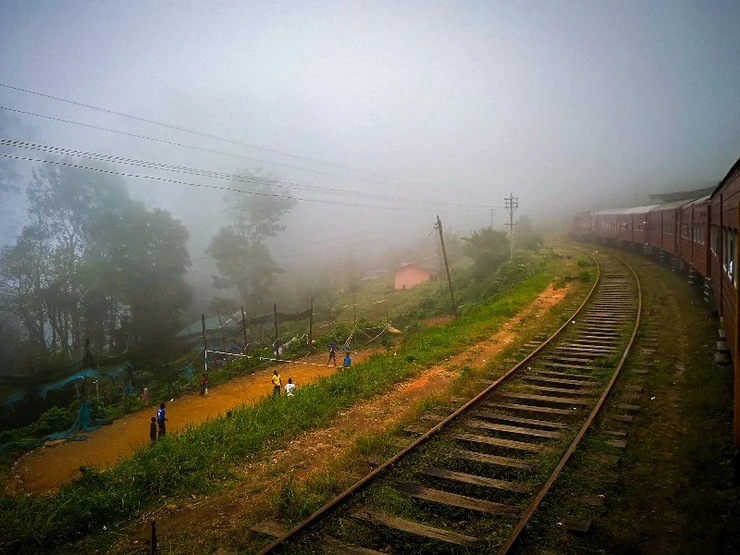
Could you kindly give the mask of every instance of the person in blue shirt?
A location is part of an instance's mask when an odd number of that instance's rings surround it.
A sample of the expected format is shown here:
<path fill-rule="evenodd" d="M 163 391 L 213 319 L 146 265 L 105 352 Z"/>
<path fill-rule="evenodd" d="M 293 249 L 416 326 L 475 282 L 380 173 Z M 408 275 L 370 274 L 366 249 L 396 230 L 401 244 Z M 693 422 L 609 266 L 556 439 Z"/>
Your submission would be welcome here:
<path fill-rule="evenodd" d="M 347 352 L 344 358 L 343 363 L 343 367 L 347 368 L 351 366 L 351 359 L 350 354 L 351 353 Z"/>
<path fill-rule="evenodd" d="M 159 436 L 160 438 L 164 436 L 166 432 L 166 427 L 165 423 L 168 419 L 166 418 L 165 411 L 165 404 L 163 401 L 157 411 L 157 415 L 156 417 L 159 430 Z"/>

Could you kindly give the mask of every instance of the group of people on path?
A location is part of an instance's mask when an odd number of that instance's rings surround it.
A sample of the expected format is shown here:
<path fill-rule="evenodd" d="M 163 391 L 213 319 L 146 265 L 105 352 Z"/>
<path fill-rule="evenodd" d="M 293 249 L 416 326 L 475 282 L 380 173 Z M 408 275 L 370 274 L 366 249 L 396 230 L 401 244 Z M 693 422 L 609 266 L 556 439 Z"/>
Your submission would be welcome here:
<path fill-rule="evenodd" d="M 166 423 L 168 420 L 165 413 L 165 404 L 163 401 L 157 411 L 156 416 L 151 417 L 150 428 L 150 440 L 152 444 L 156 442 L 158 438 L 160 439 L 166 435 Z"/>
<path fill-rule="evenodd" d="M 329 346 L 329 356 L 327 362 L 327 367 L 333 361 L 335 367 L 337 366 L 336 355 L 338 348 L 336 342 L 331 342 Z M 344 358 L 343 363 L 343 367 L 347 368 L 351 366 L 351 357 L 349 351 L 347 351 Z"/>
<path fill-rule="evenodd" d="M 282 379 L 276 368 L 273 372 L 272 379 L 271 379 L 273 387 L 273 396 L 279 396 L 281 392 L 282 386 Z M 285 386 L 285 392 L 286 396 L 291 397 L 293 396 L 296 388 L 291 376 L 291 378 L 288 378 L 288 382 Z"/>
<path fill-rule="evenodd" d="M 166 435 L 166 423 L 168 420 L 165 413 L 165 404 L 163 401 L 158 409 L 156 416 L 151 417 L 150 426 L 150 439 L 152 444 Z M 282 388 L 282 379 L 277 369 L 274 369 L 271 380 L 273 387 L 273 396 L 280 396 Z M 208 378 L 207 374 L 203 373 L 200 379 L 200 390 L 199 395 L 202 396 L 208 394 Z M 332 360 L 336 367 L 336 355 L 338 348 L 334 341 L 329 346 L 329 358 L 327 362 L 327 367 Z M 284 388 L 286 397 L 293 397 L 296 388 L 291 376 Z M 349 352 L 346 352 L 343 362 L 343 367 L 347 368 L 351 366 L 351 357 Z M 148 404 L 148 392 L 146 388 L 142 388 L 142 397 Z"/>

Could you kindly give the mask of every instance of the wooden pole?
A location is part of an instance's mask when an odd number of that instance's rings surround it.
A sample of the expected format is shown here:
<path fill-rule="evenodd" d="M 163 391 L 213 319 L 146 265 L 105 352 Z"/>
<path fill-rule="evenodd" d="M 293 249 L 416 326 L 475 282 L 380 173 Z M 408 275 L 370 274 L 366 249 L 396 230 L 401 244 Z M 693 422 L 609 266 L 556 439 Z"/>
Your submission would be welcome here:
<path fill-rule="evenodd" d="M 157 555 L 157 545 L 158 541 L 157 538 L 156 525 L 156 521 L 152 520 L 151 523 L 151 555 Z"/>
<path fill-rule="evenodd" d="M 222 320 L 218 311 L 217 312 L 217 318 L 219 322 L 219 326 L 221 331 L 222 341 L 222 350 L 226 352 L 225 338 L 225 334 Z"/>
<path fill-rule="evenodd" d="M 442 249 L 447 278 L 449 289 L 452 305 L 452 311 L 454 316 L 457 317 L 457 308 L 452 285 L 451 278 L 446 251 L 443 238 L 443 233 L 442 224 L 438 215 L 437 220 L 436 227 L 439 233 L 440 240 Z"/>
<path fill-rule="evenodd" d="M 277 312 L 276 303 L 273 304 L 274 316 L 275 343 L 274 349 L 275 353 L 275 358 L 279 359 L 279 347 L 278 324 L 278 316 Z"/>
<path fill-rule="evenodd" d="M 248 342 L 247 340 L 246 321 L 245 313 L 244 308 L 245 307 L 241 306 L 242 321 L 243 329 L 244 351 L 246 354 Z"/>
<path fill-rule="evenodd" d="M 202 334 L 204 353 L 204 372 L 207 376 L 208 373 L 207 352 L 208 352 L 206 334 L 206 329 L 205 316 L 203 313 L 201 316 L 202 330 Z"/>
<path fill-rule="evenodd" d="M 313 327 L 314 305 L 314 300 L 311 296 L 310 303 L 309 329 L 308 340 L 308 351 L 311 351 L 313 336 Z"/>

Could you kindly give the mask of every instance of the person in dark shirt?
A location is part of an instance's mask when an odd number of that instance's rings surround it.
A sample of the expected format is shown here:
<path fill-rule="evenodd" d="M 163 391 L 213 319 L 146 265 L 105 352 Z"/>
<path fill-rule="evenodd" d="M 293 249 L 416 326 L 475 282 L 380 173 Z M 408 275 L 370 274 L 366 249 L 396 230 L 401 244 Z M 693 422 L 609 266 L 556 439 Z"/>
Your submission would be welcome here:
<path fill-rule="evenodd" d="M 337 365 L 336 360 L 336 356 L 337 346 L 336 344 L 333 340 L 329 346 L 329 355 L 327 363 L 328 367 L 329 363 L 333 361 L 335 366 Z"/>
<path fill-rule="evenodd" d="M 156 417 L 152 416 L 151 418 L 150 427 L 150 439 L 152 444 L 156 443 L 157 437 L 157 426 Z"/>
<path fill-rule="evenodd" d="M 156 418 L 159 430 L 159 438 L 163 437 L 166 433 L 166 427 L 165 422 L 168 421 L 165 414 L 165 404 L 163 401 L 157 411 L 157 416 Z"/>

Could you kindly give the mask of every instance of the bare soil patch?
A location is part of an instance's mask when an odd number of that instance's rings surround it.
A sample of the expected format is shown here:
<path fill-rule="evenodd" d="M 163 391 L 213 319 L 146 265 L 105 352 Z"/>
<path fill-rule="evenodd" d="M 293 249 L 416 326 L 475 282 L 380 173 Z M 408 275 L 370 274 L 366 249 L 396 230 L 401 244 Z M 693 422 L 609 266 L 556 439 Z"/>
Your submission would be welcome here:
<path fill-rule="evenodd" d="M 5 488 L 14 493 L 31 492 L 48 492 L 77 477 L 81 465 L 89 465 L 102 469 L 110 467 L 148 444 L 149 425 L 151 417 L 155 415 L 159 400 L 147 408 L 127 415 L 106 426 L 89 433 L 86 441 L 48 443 L 22 457 L 14 465 L 12 478 Z M 191 393 L 167 402 L 167 432 L 173 432 L 218 416 L 241 405 L 253 403 L 272 392 L 271 377 L 274 365 L 249 375 L 241 376 L 210 389 L 207 397 Z M 336 366 L 324 366 L 328 356 L 324 353 L 317 353 L 302 360 L 313 364 L 291 364 L 283 363 L 278 365 L 284 385 L 290 376 L 298 386 L 335 372 Z M 373 353 L 375 348 L 353 353 L 353 362 L 360 363 Z"/>

